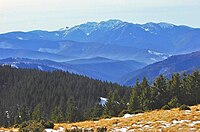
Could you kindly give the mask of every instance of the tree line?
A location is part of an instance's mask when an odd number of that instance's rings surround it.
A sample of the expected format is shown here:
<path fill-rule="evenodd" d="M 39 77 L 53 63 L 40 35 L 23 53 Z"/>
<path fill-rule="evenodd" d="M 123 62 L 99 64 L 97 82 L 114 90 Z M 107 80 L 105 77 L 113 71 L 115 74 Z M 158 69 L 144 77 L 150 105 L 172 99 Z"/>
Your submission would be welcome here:
<path fill-rule="evenodd" d="M 101 117 L 103 118 L 115 116 L 121 116 L 125 113 L 134 113 L 158 109 L 168 109 L 180 106 L 184 104 L 189 105 L 194 105 L 200 103 L 200 71 L 195 71 L 190 74 L 182 73 L 184 74 L 175 73 L 169 79 L 161 75 L 154 80 L 151 85 L 145 77 L 141 81 L 137 80 L 135 85 L 131 88 L 107 82 L 103 82 L 83 76 L 68 73 L 60 71 L 49 72 L 45 72 L 37 70 L 12 68 L 9 66 L 0 67 L 0 98 L 1 96 L 0 105 L 0 126 L 7 126 L 15 124 L 19 124 L 25 121 L 32 120 L 40 121 L 41 120 L 47 120 L 55 122 L 72 122 L 92 119 L 95 120 Z M 105 105 L 101 105 L 99 98 L 101 97 L 106 97 L 107 101 Z"/>
<path fill-rule="evenodd" d="M 54 122 L 72 122 L 86 120 L 91 118 L 90 112 L 97 107 L 101 109 L 100 101 L 100 97 L 107 97 L 108 93 L 112 93 L 115 89 L 120 93 L 119 95 L 121 99 L 128 101 L 128 96 L 131 90 L 126 87 L 119 86 L 118 84 L 113 84 L 109 82 L 104 82 L 96 80 L 83 76 L 61 71 L 46 72 L 38 70 L 30 69 L 17 69 L 10 66 L 0 66 L 0 126 L 9 126 L 15 124 L 20 124 L 25 121 L 32 120 L 50 120 Z"/>

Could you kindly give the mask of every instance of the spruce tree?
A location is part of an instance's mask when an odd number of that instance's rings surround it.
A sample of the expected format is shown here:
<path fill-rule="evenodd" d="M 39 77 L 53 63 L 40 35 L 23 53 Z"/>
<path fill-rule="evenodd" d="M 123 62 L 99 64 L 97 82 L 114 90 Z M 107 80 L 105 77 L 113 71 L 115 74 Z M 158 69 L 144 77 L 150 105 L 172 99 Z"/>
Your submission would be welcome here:
<path fill-rule="evenodd" d="M 149 107 L 150 101 L 150 88 L 149 83 L 146 78 L 145 76 L 143 79 L 143 80 L 140 85 L 141 89 L 141 94 L 139 95 L 139 99 L 142 110 L 148 110 L 150 106 Z"/>
<path fill-rule="evenodd" d="M 55 107 L 52 112 L 51 115 L 51 119 L 56 123 L 60 123 L 64 121 L 63 113 L 62 112 L 60 107 Z"/>
<path fill-rule="evenodd" d="M 133 87 L 129 102 L 128 109 L 130 111 L 134 111 L 139 109 L 140 108 L 139 99 L 138 100 L 140 88 L 138 79 L 137 78 L 135 86 Z"/>
<path fill-rule="evenodd" d="M 40 121 L 42 119 L 42 115 L 41 104 L 40 104 L 36 105 L 36 106 L 33 111 L 32 116 L 32 120 Z"/>
<path fill-rule="evenodd" d="M 66 119 L 67 121 L 72 122 L 76 121 L 76 118 L 77 114 L 76 116 L 77 112 L 77 106 L 76 108 L 73 96 L 72 98 L 69 98 L 67 102 L 67 106 Z"/>
<path fill-rule="evenodd" d="M 170 101 L 169 93 L 167 87 L 168 83 L 167 85 L 167 79 L 163 77 L 165 76 L 161 75 L 160 76 L 156 78 L 154 82 L 152 87 L 151 88 L 151 102 L 152 100 L 151 105 L 152 105 L 151 108 L 160 108 L 166 104 Z"/>

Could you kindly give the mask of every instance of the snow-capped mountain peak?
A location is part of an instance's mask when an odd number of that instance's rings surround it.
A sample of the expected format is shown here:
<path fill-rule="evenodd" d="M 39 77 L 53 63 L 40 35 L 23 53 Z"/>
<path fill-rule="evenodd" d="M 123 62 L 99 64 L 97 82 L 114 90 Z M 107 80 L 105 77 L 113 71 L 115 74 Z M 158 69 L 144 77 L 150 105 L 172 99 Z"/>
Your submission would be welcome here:
<path fill-rule="evenodd" d="M 112 20 L 104 21 L 103 21 L 98 24 L 99 28 L 104 28 L 111 29 L 116 27 L 123 23 L 123 21 L 114 19 L 110 19 Z"/>
<path fill-rule="evenodd" d="M 111 19 L 113 20 L 104 21 L 98 22 L 100 23 L 94 22 L 88 22 L 83 24 L 77 25 L 71 28 L 67 29 L 66 30 L 64 34 L 67 35 L 67 34 L 76 30 L 79 30 L 83 32 L 88 36 L 93 32 L 97 30 L 105 31 L 115 28 L 124 22 L 120 20 Z"/>
<path fill-rule="evenodd" d="M 161 22 L 162 23 L 158 23 L 158 25 L 162 28 L 166 29 L 167 28 L 173 28 L 175 26 L 173 24 Z"/>

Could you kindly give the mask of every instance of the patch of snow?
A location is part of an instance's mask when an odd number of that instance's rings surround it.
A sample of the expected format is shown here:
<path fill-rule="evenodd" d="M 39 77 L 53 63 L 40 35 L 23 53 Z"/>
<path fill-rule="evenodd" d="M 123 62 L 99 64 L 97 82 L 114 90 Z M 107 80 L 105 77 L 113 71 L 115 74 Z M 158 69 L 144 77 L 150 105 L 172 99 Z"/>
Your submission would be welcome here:
<path fill-rule="evenodd" d="M 129 118 L 135 116 L 131 114 L 126 114 L 121 118 Z"/>
<path fill-rule="evenodd" d="M 16 65 L 14 64 L 11 64 L 11 67 L 18 68 L 20 68 Z"/>
<path fill-rule="evenodd" d="M 140 128 L 144 127 L 143 126 L 143 124 L 136 125 Z"/>
<path fill-rule="evenodd" d="M 193 127 L 194 126 L 197 124 L 200 124 L 200 120 L 196 121 L 194 121 L 187 126 L 189 126 Z"/>
<path fill-rule="evenodd" d="M 38 66 L 39 71 L 40 70 L 44 70 L 43 69 L 41 66 Z"/>
<path fill-rule="evenodd" d="M 177 120 L 173 120 L 172 123 L 174 124 L 178 124 L 180 122 Z"/>
<path fill-rule="evenodd" d="M 149 29 L 149 27 L 140 27 L 147 32 L 151 33 L 152 34 L 158 34 L 154 32 Z"/>
<path fill-rule="evenodd" d="M 132 127 L 137 127 L 137 124 L 133 124 Z"/>
<path fill-rule="evenodd" d="M 75 130 L 79 128 L 77 126 L 73 126 L 72 125 L 71 130 Z"/>
<path fill-rule="evenodd" d="M 127 131 L 129 132 L 135 132 L 135 129 L 131 129 L 129 130 Z"/>
<path fill-rule="evenodd" d="M 64 132 L 64 128 L 63 127 L 59 127 L 59 131 Z"/>
<path fill-rule="evenodd" d="M 100 97 L 100 103 L 102 106 L 106 106 L 105 105 L 107 101 L 107 98 Z"/>
<path fill-rule="evenodd" d="M 171 127 L 171 124 L 170 123 L 166 123 L 164 124 L 165 128 Z"/>
<path fill-rule="evenodd" d="M 155 122 L 162 123 L 167 123 L 165 121 L 159 120 Z"/>
<path fill-rule="evenodd" d="M 144 126 L 142 127 L 144 128 L 150 128 L 150 125 L 146 125 Z"/>
<path fill-rule="evenodd" d="M 180 120 L 179 123 L 191 122 L 191 120 Z"/>
<path fill-rule="evenodd" d="M 59 34 L 55 33 L 56 36 L 59 36 Z"/>
<path fill-rule="evenodd" d="M 113 130 L 116 132 L 127 132 L 128 128 L 124 127 L 122 128 L 117 128 Z"/>
<path fill-rule="evenodd" d="M 150 50 L 148 50 L 148 53 L 159 56 L 165 55 L 162 53 Z"/>
<path fill-rule="evenodd" d="M 172 123 L 175 124 L 181 124 L 187 122 L 192 122 L 189 120 L 173 120 Z"/>
<path fill-rule="evenodd" d="M 168 57 L 167 56 L 163 56 L 162 59 L 167 59 Z"/>
<path fill-rule="evenodd" d="M 85 34 L 88 36 L 91 34 L 89 33 Z"/>
<path fill-rule="evenodd" d="M 191 113 L 191 110 L 186 110 L 184 111 L 186 115 L 187 114 Z"/>
<path fill-rule="evenodd" d="M 143 29 L 146 31 L 151 31 L 147 28 Z"/>
<path fill-rule="evenodd" d="M 21 37 L 16 37 L 20 40 L 23 40 L 23 38 Z"/>
<path fill-rule="evenodd" d="M 59 131 L 52 129 L 45 129 L 44 132 L 59 132 Z"/>

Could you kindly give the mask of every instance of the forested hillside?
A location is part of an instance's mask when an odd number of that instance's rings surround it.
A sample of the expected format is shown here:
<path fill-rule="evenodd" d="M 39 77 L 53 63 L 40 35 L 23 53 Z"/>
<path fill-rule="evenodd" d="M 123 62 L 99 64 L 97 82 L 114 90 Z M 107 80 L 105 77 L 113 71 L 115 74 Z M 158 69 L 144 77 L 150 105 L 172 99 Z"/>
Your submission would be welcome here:
<path fill-rule="evenodd" d="M 61 71 L 47 72 L 43 72 L 38 70 L 22 69 L 17 69 L 7 66 L 3 67 L 0 67 L 0 98 L 1 96 L 0 105 L 0 125 L 8 125 L 22 122 L 30 119 L 39 120 L 43 119 L 47 120 L 51 120 L 55 122 L 77 121 L 84 120 L 91 118 L 91 116 L 100 116 L 97 111 L 97 115 L 91 115 L 91 111 L 96 111 L 92 108 L 100 107 L 101 110 L 101 105 L 99 105 L 100 100 L 98 99 L 101 97 L 105 97 L 109 94 L 107 93 L 111 93 L 115 90 L 124 101 L 128 101 L 129 94 L 131 90 L 127 88 L 124 88 L 118 85 L 99 81 L 91 79 L 87 77 L 66 73 Z"/>
<path fill-rule="evenodd" d="M 157 109 L 169 109 L 181 106 L 183 108 L 188 107 L 184 105 L 194 105 L 200 103 L 200 72 L 196 71 L 189 75 L 185 74 L 179 74 L 177 73 L 172 75 L 171 79 L 164 78 L 162 74 L 155 79 L 151 86 L 145 76 L 140 84 L 137 80 L 133 88 L 124 87 L 114 84 L 91 79 L 83 76 L 62 72 L 63 71 L 45 72 L 36 70 L 11 68 L 10 66 L 0 67 L 0 98 L 1 96 L 0 104 L 0 126 L 7 126 L 15 124 L 19 124 L 25 121 L 32 120 L 50 120 L 54 122 L 74 122 L 82 120 L 95 119 L 102 117 L 122 116 L 126 113 L 135 113 Z M 105 105 L 100 104 L 99 97 L 106 97 L 107 99 Z"/>

